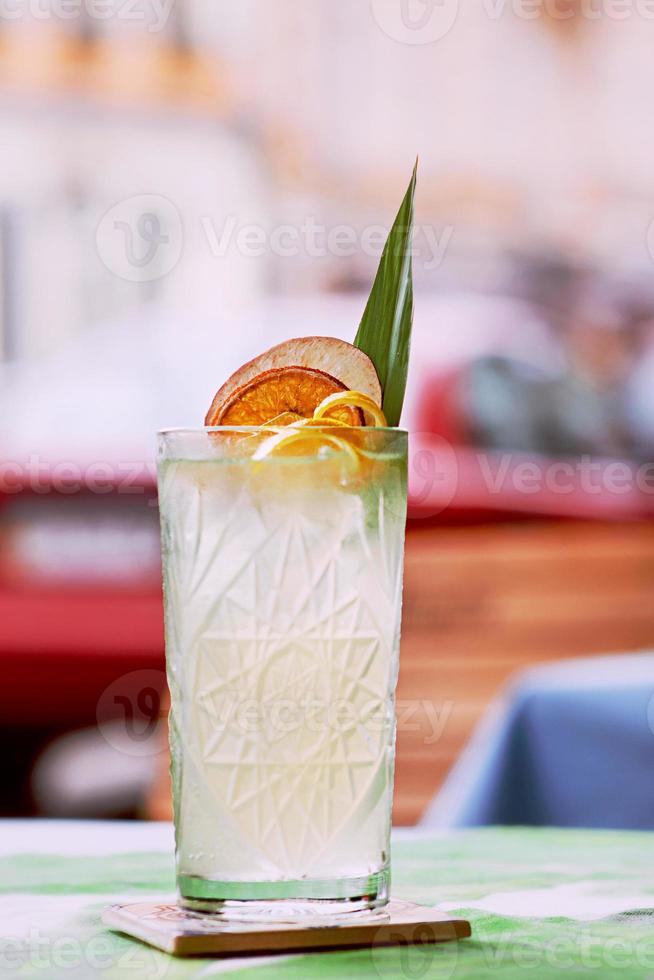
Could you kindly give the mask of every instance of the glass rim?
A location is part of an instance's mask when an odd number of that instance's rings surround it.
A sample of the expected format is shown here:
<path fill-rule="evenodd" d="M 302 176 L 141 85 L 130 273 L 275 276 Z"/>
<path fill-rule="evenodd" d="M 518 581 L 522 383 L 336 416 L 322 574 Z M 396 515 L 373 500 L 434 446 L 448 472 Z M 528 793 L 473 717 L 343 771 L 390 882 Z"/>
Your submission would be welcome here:
<path fill-rule="evenodd" d="M 272 433 L 285 429 L 291 429 L 291 426 L 273 426 L 269 424 L 257 426 L 227 426 L 195 427 L 170 427 L 157 430 L 157 436 L 178 435 L 196 435 L 221 432 L 228 433 Z M 400 435 L 409 435 L 409 430 L 400 427 L 352 426 L 345 431 L 358 431 Z M 343 432 L 343 427 L 330 425 L 328 421 L 323 426 L 311 426 L 308 432 L 313 428 L 326 428 Z M 298 431 L 302 431 L 301 427 Z"/>

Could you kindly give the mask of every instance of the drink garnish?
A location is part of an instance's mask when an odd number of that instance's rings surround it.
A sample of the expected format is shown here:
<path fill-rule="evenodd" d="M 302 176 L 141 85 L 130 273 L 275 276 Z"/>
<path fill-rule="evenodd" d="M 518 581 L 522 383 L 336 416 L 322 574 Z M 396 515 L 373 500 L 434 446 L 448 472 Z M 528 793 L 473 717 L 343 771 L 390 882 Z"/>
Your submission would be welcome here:
<path fill-rule="evenodd" d="M 413 317 L 412 243 L 414 204 L 418 164 L 416 160 L 409 187 L 388 237 L 368 302 L 354 342 L 355 346 L 367 354 L 374 364 L 383 392 L 382 406 L 390 427 L 399 425 L 406 390 Z"/>
<path fill-rule="evenodd" d="M 364 411 L 372 417 L 375 427 L 387 427 L 387 421 L 383 411 L 369 396 L 357 391 L 346 391 L 344 392 L 336 392 L 325 397 L 321 404 L 314 410 L 314 419 L 321 420 L 328 420 L 339 419 L 343 406 L 355 407 Z"/>
<path fill-rule="evenodd" d="M 310 418 L 317 406 L 321 405 L 328 396 L 336 394 L 347 394 L 347 389 L 341 381 L 318 369 L 299 366 L 278 367 L 258 374 L 238 388 L 216 409 L 211 424 L 218 426 L 263 426 L 283 414 Z M 335 417 L 354 426 L 363 424 L 363 415 L 355 408 L 345 404 Z"/>
<path fill-rule="evenodd" d="M 205 426 L 268 427 L 277 431 L 257 447 L 253 460 L 262 460 L 284 448 L 303 445 L 336 449 L 346 452 L 356 462 L 360 458 L 355 439 L 327 432 L 328 427 L 336 429 L 397 426 L 400 420 L 406 385 L 413 315 L 412 248 L 413 216 L 417 169 L 417 161 L 409 186 L 386 243 L 368 302 L 353 346 L 336 338 L 314 337 L 296 338 L 275 346 L 239 368 L 218 391 L 205 418 Z"/>
<path fill-rule="evenodd" d="M 205 425 L 210 427 L 225 424 L 256 425 L 267 424 L 280 415 L 290 411 L 300 416 L 311 417 L 315 408 L 327 394 L 346 389 L 360 391 L 372 398 L 380 406 L 382 398 L 381 387 L 373 364 L 366 354 L 351 344 L 336 338 L 307 337 L 289 340 L 272 348 L 241 367 L 219 389 L 205 418 Z M 228 406 L 237 407 L 232 403 L 241 401 L 249 385 L 270 371 L 283 372 L 290 368 L 316 371 L 330 379 L 333 386 L 330 391 L 300 383 L 303 398 L 300 406 L 296 403 L 290 404 L 285 387 L 284 373 L 278 374 L 276 383 L 266 390 L 268 418 L 260 418 L 260 410 L 256 415 L 257 421 L 233 421 L 228 414 Z"/>
<path fill-rule="evenodd" d="M 260 444 L 252 457 L 253 462 L 260 462 L 276 454 L 281 450 L 287 450 L 292 447 L 299 448 L 303 446 L 314 451 L 318 449 L 328 448 L 347 455 L 351 463 L 358 468 L 360 464 L 360 457 L 356 448 L 346 439 L 327 431 L 322 431 L 316 428 L 304 428 L 288 427 L 284 430 L 279 431 Z"/>
<path fill-rule="evenodd" d="M 359 409 L 372 416 L 376 427 L 385 427 L 386 420 L 382 411 L 370 397 L 360 392 L 344 391 L 328 396 L 315 410 L 312 418 L 306 418 L 295 421 L 267 439 L 258 447 L 252 458 L 257 463 L 282 450 L 292 447 L 310 446 L 314 449 L 329 448 L 345 452 L 358 469 L 361 463 L 361 449 L 345 433 L 355 434 L 361 431 L 360 426 L 353 426 L 336 417 L 345 407 Z M 344 430 L 339 435 L 329 431 L 329 427 Z"/>

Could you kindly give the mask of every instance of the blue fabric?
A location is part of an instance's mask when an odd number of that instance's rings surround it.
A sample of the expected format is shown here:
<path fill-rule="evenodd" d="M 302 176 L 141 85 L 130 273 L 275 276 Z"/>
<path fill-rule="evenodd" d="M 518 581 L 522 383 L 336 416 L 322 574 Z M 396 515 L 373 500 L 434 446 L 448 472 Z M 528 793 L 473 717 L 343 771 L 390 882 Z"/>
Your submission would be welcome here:
<path fill-rule="evenodd" d="M 532 670 L 520 676 L 503 699 L 492 707 L 422 821 L 427 825 L 447 827 L 466 827 L 498 824 L 627 829 L 654 829 L 654 655 L 643 654 L 578 660 Z"/>

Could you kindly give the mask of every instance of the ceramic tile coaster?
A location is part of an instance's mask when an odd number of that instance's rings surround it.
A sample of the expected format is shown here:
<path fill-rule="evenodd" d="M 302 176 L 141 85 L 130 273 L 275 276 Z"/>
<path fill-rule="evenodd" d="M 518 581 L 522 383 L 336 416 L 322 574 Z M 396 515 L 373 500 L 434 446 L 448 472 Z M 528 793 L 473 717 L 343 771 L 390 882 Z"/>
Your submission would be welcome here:
<path fill-rule="evenodd" d="M 172 904 L 144 904 L 115 905 L 104 910 L 103 921 L 106 926 L 176 956 L 224 956 L 248 953 L 274 953 L 446 942 L 469 937 L 472 929 L 467 921 L 450 917 L 433 909 L 393 900 L 383 911 L 353 914 L 345 919 L 320 921 L 312 919 L 304 923 L 274 922 L 227 922 L 185 911 Z"/>

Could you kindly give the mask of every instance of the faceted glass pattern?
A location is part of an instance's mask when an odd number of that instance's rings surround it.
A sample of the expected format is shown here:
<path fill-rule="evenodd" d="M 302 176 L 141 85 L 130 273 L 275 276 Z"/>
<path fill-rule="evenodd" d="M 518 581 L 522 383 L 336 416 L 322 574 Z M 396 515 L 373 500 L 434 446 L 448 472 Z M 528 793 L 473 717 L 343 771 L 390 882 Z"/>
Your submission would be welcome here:
<path fill-rule="evenodd" d="M 387 889 L 394 744 L 394 691 L 397 678 L 406 495 L 406 435 L 396 430 L 369 430 L 363 466 L 355 466 L 347 455 L 327 451 L 313 457 L 272 457 L 256 463 L 249 457 L 259 441 L 255 432 L 213 438 L 209 432 L 176 432 L 161 434 L 159 476 L 164 562 L 167 658 L 172 704 L 170 725 L 176 817 L 178 879 L 183 898 L 208 901 L 287 898 L 382 901 Z"/>

